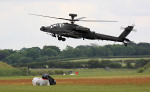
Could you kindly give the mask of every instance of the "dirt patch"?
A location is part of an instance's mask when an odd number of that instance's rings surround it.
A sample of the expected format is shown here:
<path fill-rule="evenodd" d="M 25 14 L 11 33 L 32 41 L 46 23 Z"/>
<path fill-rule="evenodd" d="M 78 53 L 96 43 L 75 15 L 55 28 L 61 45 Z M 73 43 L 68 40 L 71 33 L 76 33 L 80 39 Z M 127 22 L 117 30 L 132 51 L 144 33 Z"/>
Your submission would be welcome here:
<path fill-rule="evenodd" d="M 65 85 L 63 84 L 67 85 L 69 84 L 72 85 L 105 85 L 120 84 L 150 84 L 150 78 L 80 78 L 76 79 L 56 79 L 57 85 Z M 18 79 L 16 80 L 0 80 L 0 85 L 32 85 L 32 79 Z"/>
<path fill-rule="evenodd" d="M 145 84 L 150 83 L 150 78 L 114 78 L 110 79 L 100 78 L 91 78 L 89 79 L 65 79 L 61 80 L 63 79 L 58 79 L 58 83 L 63 84 L 83 84 L 86 85 L 84 84 L 93 85 L 101 85 L 116 84 Z"/>
<path fill-rule="evenodd" d="M 0 80 L 0 85 L 27 85 L 32 83 L 32 80 L 30 79 L 16 79 L 14 80 Z"/>

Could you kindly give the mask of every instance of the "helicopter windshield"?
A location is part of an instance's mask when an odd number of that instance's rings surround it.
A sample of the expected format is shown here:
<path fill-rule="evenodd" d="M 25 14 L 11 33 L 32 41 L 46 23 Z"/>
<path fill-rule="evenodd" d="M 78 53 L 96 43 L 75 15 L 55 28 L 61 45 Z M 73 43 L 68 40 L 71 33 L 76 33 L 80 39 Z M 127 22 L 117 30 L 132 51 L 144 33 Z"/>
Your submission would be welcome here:
<path fill-rule="evenodd" d="M 59 28 L 64 27 L 64 24 L 62 23 L 56 23 L 58 24 L 54 24 L 48 27 L 52 28 L 59 27 Z"/>

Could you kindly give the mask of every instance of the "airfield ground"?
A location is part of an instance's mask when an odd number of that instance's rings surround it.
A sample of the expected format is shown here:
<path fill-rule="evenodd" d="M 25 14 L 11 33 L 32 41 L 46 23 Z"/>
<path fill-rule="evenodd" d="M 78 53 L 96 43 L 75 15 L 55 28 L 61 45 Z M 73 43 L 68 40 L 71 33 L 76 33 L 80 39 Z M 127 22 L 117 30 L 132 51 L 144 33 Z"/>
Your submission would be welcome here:
<path fill-rule="evenodd" d="M 117 69 L 112 69 L 111 71 L 107 71 L 103 69 L 82 69 L 78 69 L 79 73 L 79 75 L 53 75 L 52 77 L 56 80 L 57 84 L 58 85 L 52 86 L 32 86 L 32 78 L 36 76 L 24 76 L 0 77 L 0 92 L 150 92 L 150 76 L 149 72 L 145 73 L 136 73 L 136 70 Z M 76 69 L 73 71 L 77 71 Z"/>

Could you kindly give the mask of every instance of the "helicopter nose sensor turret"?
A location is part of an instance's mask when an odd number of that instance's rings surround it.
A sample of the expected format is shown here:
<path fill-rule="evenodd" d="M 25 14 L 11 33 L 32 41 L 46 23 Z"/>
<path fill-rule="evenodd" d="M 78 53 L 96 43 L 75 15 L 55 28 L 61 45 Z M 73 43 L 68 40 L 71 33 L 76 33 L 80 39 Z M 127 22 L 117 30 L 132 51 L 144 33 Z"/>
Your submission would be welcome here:
<path fill-rule="evenodd" d="M 43 26 L 39 29 L 42 31 L 46 32 L 46 28 Z"/>

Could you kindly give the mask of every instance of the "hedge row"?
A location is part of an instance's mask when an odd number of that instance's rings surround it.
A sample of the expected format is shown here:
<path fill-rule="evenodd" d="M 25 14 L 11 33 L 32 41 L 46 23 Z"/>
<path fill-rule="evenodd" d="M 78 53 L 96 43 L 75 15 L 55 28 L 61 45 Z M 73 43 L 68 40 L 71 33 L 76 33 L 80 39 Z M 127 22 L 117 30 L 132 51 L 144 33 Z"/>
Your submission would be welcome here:
<path fill-rule="evenodd" d="M 46 73 L 52 75 L 62 75 L 64 72 L 61 70 L 39 70 L 41 69 L 35 70 L 29 70 L 28 68 L 24 67 L 23 68 L 19 68 L 9 69 L 3 68 L 5 69 L 0 69 L 0 76 L 33 76 L 38 75 L 36 76 L 41 75 L 42 75 Z"/>

